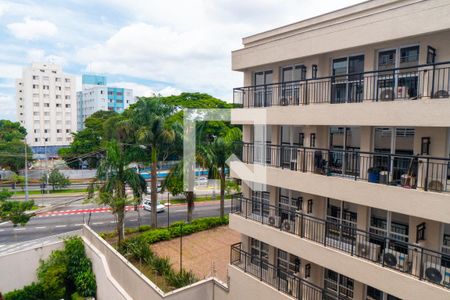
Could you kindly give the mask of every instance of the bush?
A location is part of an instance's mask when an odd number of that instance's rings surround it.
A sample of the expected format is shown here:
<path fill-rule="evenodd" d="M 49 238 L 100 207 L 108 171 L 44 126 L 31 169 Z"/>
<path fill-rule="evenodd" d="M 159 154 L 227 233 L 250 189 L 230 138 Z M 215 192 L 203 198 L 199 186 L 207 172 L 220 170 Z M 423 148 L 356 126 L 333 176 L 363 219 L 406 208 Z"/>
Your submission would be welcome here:
<path fill-rule="evenodd" d="M 175 288 L 180 288 L 188 285 L 193 283 L 197 281 L 197 279 L 194 274 L 190 271 L 181 270 L 183 271 L 176 273 L 172 272 L 167 276 L 167 280 L 169 284 Z"/>
<path fill-rule="evenodd" d="M 74 237 L 65 241 L 65 246 L 64 250 L 54 250 L 46 261 L 42 261 L 37 271 L 38 282 L 25 287 L 21 290 L 14 291 L 5 295 L 9 300 L 36 299 L 57 300 L 69 297 L 75 292 L 82 297 L 95 297 L 96 293 L 96 283 L 90 260 L 86 257 L 83 242 L 79 237 Z"/>
<path fill-rule="evenodd" d="M 151 264 L 151 265 L 155 270 L 158 274 L 158 275 L 165 276 L 169 275 L 172 271 L 171 265 L 169 259 L 165 257 L 166 258 L 160 258 L 156 256 L 152 259 Z"/>
<path fill-rule="evenodd" d="M 38 300 L 45 299 L 45 297 L 44 290 L 41 284 L 32 283 L 31 285 L 26 286 L 22 289 L 18 290 L 15 290 L 5 294 L 4 297 L 5 300 Z"/>

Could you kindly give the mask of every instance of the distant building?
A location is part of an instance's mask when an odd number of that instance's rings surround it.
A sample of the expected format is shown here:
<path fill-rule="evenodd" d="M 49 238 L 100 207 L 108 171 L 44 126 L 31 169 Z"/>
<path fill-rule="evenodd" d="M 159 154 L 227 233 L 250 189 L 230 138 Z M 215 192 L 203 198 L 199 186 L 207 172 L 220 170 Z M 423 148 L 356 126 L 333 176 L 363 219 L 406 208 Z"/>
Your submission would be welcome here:
<path fill-rule="evenodd" d="M 95 112 L 102 110 L 107 110 L 119 112 L 123 112 L 129 105 L 135 102 L 135 98 L 133 96 L 133 91 L 129 89 L 114 87 L 107 87 L 107 80 L 105 76 L 95 75 L 89 75 L 82 75 L 82 91 L 77 92 L 78 113 L 77 122 L 77 126 L 78 130 L 82 130 L 84 127 L 84 121 Z"/>
<path fill-rule="evenodd" d="M 16 80 L 16 94 L 17 118 L 21 125 L 25 127 L 28 133 L 26 139 L 35 154 L 56 154 L 59 148 L 69 145 L 72 141 L 72 134 L 76 129 L 76 101 L 75 96 L 76 86 L 75 77 L 63 73 L 62 69 L 59 65 L 48 63 L 34 63 L 29 67 L 24 68 L 22 78 Z"/>

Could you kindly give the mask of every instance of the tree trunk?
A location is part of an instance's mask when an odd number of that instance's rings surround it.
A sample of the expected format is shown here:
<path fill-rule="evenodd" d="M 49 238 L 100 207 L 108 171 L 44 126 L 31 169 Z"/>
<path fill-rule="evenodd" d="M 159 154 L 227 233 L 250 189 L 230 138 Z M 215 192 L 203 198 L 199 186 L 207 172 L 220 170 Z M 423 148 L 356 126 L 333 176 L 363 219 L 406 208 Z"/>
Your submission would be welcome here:
<path fill-rule="evenodd" d="M 156 150 L 154 146 L 152 146 L 152 152 L 151 156 L 152 156 L 151 178 L 151 227 L 156 229 L 157 225 L 157 213 L 156 209 L 157 205 L 157 155 Z"/>
<path fill-rule="evenodd" d="M 193 191 L 189 191 L 185 193 L 187 204 L 187 222 L 189 223 L 192 221 L 193 217 L 194 202 L 195 196 Z"/>
<path fill-rule="evenodd" d="M 220 176 L 220 217 L 223 218 L 224 218 L 225 213 L 224 212 L 225 191 L 225 166 L 223 166 L 221 167 Z"/>
<path fill-rule="evenodd" d="M 117 222 L 116 227 L 117 225 L 118 245 L 117 243 L 118 247 L 122 242 L 124 238 L 124 224 L 125 210 L 124 212 L 125 207 L 123 205 L 117 212 Z"/>

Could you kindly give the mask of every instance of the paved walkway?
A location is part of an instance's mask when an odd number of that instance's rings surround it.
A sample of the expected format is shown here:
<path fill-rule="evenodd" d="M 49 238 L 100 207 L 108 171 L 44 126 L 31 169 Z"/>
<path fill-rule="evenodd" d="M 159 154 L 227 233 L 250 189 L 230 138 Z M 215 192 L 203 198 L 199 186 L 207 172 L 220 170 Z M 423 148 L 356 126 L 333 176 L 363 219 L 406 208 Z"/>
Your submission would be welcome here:
<path fill-rule="evenodd" d="M 183 268 L 187 270 L 192 270 L 199 279 L 214 276 L 225 282 L 227 277 L 227 267 L 230 257 L 230 246 L 240 241 L 240 237 L 239 233 L 228 228 L 228 226 L 223 226 L 214 229 L 193 234 L 183 238 Z M 179 260 L 180 238 L 155 244 L 151 246 L 152 250 L 160 257 L 169 257 L 174 269 L 179 271 Z"/>

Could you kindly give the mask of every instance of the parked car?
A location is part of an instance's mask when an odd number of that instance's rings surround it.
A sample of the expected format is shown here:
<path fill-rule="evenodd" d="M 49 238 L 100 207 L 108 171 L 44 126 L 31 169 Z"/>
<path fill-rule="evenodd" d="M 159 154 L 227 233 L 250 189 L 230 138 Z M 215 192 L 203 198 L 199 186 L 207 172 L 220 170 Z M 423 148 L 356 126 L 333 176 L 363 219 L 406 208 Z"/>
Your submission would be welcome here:
<path fill-rule="evenodd" d="M 151 211 L 151 200 L 149 198 L 145 198 L 143 202 L 143 206 L 144 210 L 149 211 Z M 156 209 L 157 213 L 164 212 L 165 210 L 165 206 L 158 201 L 157 204 Z"/>

